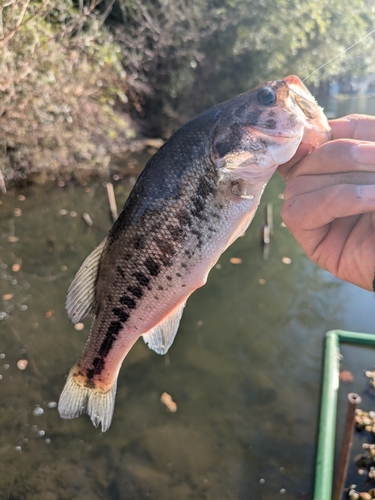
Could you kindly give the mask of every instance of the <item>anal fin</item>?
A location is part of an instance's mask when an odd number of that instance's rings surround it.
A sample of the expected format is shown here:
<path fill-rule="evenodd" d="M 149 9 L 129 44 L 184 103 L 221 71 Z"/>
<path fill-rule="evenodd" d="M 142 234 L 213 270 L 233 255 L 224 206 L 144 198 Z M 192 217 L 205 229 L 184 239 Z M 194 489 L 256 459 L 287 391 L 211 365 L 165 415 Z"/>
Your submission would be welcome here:
<path fill-rule="evenodd" d="M 166 354 L 173 342 L 177 332 L 186 302 L 186 300 L 184 303 L 173 310 L 168 316 L 152 329 L 142 335 L 144 341 L 150 349 L 154 350 L 158 354 Z"/>

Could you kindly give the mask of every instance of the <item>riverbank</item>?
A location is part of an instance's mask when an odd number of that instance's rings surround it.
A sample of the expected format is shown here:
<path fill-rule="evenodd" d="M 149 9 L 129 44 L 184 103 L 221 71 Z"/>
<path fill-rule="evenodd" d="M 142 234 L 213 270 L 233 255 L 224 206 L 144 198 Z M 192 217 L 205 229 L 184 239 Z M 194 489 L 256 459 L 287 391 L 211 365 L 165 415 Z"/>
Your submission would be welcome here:
<path fill-rule="evenodd" d="M 109 133 L 107 129 L 94 131 L 91 135 L 80 132 L 76 137 L 73 130 L 67 130 L 62 144 L 54 148 L 22 146 L 6 154 L 0 152 L 0 193 L 5 194 L 10 190 L 14 188 L 18 189 L 31 184 L 45 185 L 51 182 L 62 184 L 72 181 L 76 181 L 86 183 L 95 178 L 107 178 L 112 175 L 119 177 L 130 176 L 138 176 L 147 161 L 165 141 L 159 138 L 148 138 L 142 135 L 135 123 L 125 114 L 118 114 L 116 122 L 117 128 L 111 127 Z"/>

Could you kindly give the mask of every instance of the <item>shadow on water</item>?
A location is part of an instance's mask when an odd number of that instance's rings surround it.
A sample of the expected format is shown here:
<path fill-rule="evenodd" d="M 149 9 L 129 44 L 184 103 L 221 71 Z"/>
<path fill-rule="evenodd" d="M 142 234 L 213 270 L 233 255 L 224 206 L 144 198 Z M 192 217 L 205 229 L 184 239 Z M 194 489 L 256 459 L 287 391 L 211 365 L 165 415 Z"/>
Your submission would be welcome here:
<path fill-rule="evenodd" d="M 11 500 L 136 499 L 193 500 L 297 499 L 300 493 L 311 488 L 320 384 L 323 336 L 328 329 L 337 328 L 374 332 L 372 295 L 335 279 L 309 262 L 281 222 L 279 214 L 283 184 L 276 176 L 268 186 L 255 219 L 244 237 L 239 239 L 221 258 L 210 274 L 208 283 L 189 299 L 175 343 L 166 357 L 155 355 L 139 340 L 125 360 L 119 379 L 117 401 L 112 427 L 104 434 L 94 428 L 86 416 L 70 421 L 60 420 L 56 404 L 67 373 L 81 351 L 88 335 L 89 325 L 79 332 L 69 322 L 64 309 L 65 294 L 72 277 L 86 256 L 103 238 L 110 226 L 106 193 L 101 183 L 44 188 L 30 187 L 2 197 L 0 224 L 0 377 L 0 497 Z M 275 228 L 268 261 L 263 261 L 260 236 L 267 201 L 274 202 Z M 176 414 L 169 413 L 159 401 L 164 390 L 172 395 L 178 406 Z M 132 187 L 121 181 L 115 187 L 118 203 L 122 205 Z M 87 211 L 95 223 L 88 228 L 81 217 Z M 231 256 L 243 259 L 240 265 L 230 263 Z M 291 265 L 281 263 L 284 256 L 291 258 Z M 25 370 L 19 362 L 24 359 L 28 362 Z"/>

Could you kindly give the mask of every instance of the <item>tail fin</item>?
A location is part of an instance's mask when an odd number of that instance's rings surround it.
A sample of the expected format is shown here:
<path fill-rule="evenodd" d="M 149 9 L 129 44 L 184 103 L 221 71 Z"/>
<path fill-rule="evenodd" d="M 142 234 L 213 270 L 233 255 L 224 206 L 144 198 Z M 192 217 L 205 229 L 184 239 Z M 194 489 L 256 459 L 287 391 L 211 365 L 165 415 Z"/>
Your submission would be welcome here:
<path fill-rule="evenodd" d="M 58 405 L 58 409 L 61 417 L 71 419 L 77 417 L 83 413 L 88 413 L 95 427 L 101 423 L 102 432 L 104 432 L 110 427 L 114 410 L 116 390 L 116 381 L 113 385 L 107 392 L 103 393 L 94 388 L 89 388 L 82 386 L 76 382 L 71 370 L 68 376 L 66 383 L 60 397 Z"/>

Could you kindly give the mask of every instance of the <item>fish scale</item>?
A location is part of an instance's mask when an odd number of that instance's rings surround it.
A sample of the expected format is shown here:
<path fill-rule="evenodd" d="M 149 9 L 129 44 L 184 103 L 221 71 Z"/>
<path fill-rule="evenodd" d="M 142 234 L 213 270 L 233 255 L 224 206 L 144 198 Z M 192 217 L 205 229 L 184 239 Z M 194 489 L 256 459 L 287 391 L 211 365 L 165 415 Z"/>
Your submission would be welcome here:
<path fill-rule="evenodd" d="M 101 424 L 103 432 L 109 427 L 112 418 L 118 373 L 123 359 L 140 336 L 157 353 L 165 353 L 173 342 L 187 298 L 196 289 L 205 283 L 208 273 L 225 249 L 246 230 L 254 215 L 265 185 L 279 164 L 289 160 L 305 137 L 314 148 L 327 140 L 329 128 L 321 109 L 297 77 L 288 77 L 283 80 L 268 83 L 208 110 L 180 128 L 149 161 L 137 181 L 120 215 L 105 240 L 85 261 L 70 286 L 67 297 L 67 312 L 73 322 L 83 321 L 91 314 L 95 315 L 86 347 L 71 370 L 59 401 L 60 415 L 65 418 L 73 418 L 84 412 L 88 412 L 95 426 Z"/>

